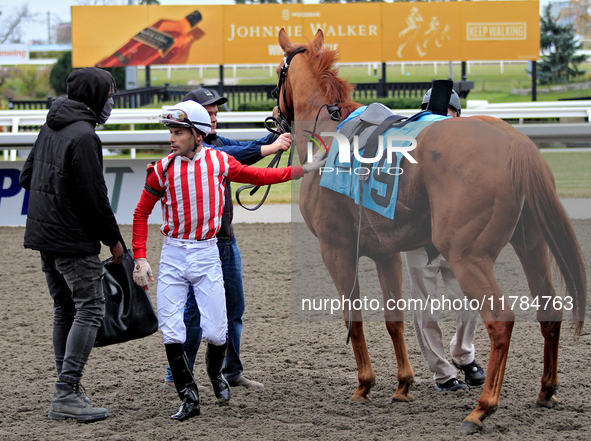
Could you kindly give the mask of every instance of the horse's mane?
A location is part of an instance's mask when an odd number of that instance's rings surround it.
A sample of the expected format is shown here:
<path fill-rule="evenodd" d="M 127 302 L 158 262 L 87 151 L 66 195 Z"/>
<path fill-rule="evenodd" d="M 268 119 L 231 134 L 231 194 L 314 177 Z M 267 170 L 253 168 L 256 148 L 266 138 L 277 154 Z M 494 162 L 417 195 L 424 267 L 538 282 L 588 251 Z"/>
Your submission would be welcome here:
<path fill-rule="evenodd" d="M 303 55 L 307 57 L 312 69 L 312 74 L 319 78 L 321 88 L 326 103 L 339 103 L 341 107 L 347 115 L 353 110 L 361 105 L 360 104 L 351 102 L 350 95 L 356 87 L 338 76 L 339 69 L 335 65 L 339 55 L 337 50 L 331 50 L 324 46 L 318 48 L 309 42 L 300 46 L 307 48 Z"/>

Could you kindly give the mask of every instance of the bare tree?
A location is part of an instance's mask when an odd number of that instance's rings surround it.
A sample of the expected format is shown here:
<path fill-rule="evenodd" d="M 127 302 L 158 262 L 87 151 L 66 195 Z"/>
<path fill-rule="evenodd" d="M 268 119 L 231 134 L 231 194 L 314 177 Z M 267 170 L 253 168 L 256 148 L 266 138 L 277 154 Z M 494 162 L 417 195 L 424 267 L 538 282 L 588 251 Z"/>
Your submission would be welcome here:
<path fill-rule="evenodd" d="M 22 6 L 14 13 L 4 19 L 0 19 L 0 44 L 3 44 L 7 42 L 20 42 L 20 25 L 32 19 L 33 17 L 29 12 L 27 5 Z M 2 13 L 0 10 L 0 16 Z"/>
<path fill-rule="evenodd" d="M 54 42 L 58 44 L 71 44 L 72 40 L 71 33 L 71 22 L 61 22 L 54 26 L 53 31 L 54 38 Z"/>
<path fill-rule="evenodd" d="M 570 0 L 567 6 L 562 9 L 560 13 L 560 18 L 572 21 L 573 26 L 577 34 L 586 37 L 591 37 L 591 17 L 589 11 L 591 4 L 590 0 Z"/>

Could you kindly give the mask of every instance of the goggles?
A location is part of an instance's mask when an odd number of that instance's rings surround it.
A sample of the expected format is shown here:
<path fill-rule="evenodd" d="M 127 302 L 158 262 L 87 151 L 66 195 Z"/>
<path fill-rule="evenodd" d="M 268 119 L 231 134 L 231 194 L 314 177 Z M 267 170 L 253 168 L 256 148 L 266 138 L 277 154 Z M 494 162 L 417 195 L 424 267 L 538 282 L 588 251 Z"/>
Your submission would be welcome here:
<path fill-rule="evenodd" d="M 194 127 L 193 123 L 189 120 L 185 111 L 178 109 L 170 109 L 164 111 L 161 116 L 161 123 L 165 125 L 175 125 L 185 127 Z"/>

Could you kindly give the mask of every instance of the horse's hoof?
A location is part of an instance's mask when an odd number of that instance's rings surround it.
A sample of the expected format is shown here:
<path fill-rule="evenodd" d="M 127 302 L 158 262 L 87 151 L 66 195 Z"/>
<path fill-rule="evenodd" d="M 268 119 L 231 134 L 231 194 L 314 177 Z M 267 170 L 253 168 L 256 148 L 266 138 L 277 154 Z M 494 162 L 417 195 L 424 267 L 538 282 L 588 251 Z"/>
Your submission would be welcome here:
<path fill-rule="evenodd" d="M 353 401 L 360 403 L 371 402 L 371 398 L 368 396 L 359 396 L 353 395 L 352 398 Z"/>
<path fill-rule="evenodd" d="M 401 397 L 394 395 L 392 398 L 391 403 L 411 402 L 415 400 L 415 399 L 412 395 L 408 394 L 406 397 L 400 396 Z"/>
<path fill-rule="evenodd" d="M 482 430 L 483 426 L 483 424 L 464 420 L 461 425 L 460 429 L 463 434 L 470 435 L 476 433 Z"/>
<path fill-rule="evenodd" d="M 550 399 L 543 401 L 536 401 L 536 403 L 535 407 L 538 408 L 552 408 L 558 403 L 558 399 L 554 396 L 553 395 Z"/>

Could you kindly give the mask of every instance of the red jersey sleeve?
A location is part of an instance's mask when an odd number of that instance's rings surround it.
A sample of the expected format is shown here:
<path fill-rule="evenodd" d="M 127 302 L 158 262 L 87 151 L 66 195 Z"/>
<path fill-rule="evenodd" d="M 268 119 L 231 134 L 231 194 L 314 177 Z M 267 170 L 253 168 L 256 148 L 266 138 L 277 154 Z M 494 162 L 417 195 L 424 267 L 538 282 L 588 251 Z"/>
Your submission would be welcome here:
<path fill-rule="evenodd" d="M 139 201 L 134 213 L 132 232 L 132 243 L 134 258 L 146 258 L 146 245 L 148 234 L 148 219 L 155 205 L 160 198 L 158 194 L 164 192 L 164 188 L 160 185 L 154 165 L 149 165 L 147 171 L 147 175 L 146 184 L 143 190 Z"/>
<path fill-rule="evenodd" d="M 228 154 L 228 167 L 227 180 L 234 182 L 247 183 L 259 186 L 274 184 L 301 178 L 303 174 L 302 166 L 292 166 L 280 168 L 260 168 L 247 166 L 240 163 L 233 157 Z"/>

